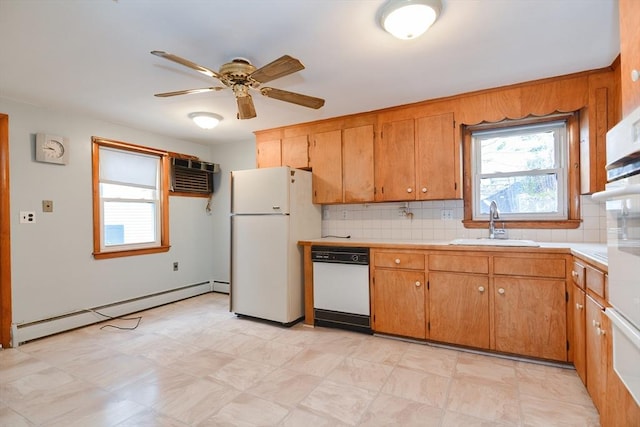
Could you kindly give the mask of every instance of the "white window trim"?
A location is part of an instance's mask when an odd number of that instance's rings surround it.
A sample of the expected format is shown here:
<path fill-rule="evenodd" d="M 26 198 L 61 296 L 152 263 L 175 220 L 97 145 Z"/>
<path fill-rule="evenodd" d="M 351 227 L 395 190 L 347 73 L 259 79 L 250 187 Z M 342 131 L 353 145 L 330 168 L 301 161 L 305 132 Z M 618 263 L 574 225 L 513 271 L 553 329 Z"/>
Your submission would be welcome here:
<path fill-rule="evenodd" d="M 472 160 L 471 165 L 472 181 L 472 220 L 487 221 L 490 215 L 480 213 L 480 184 L 481 178 L 506 176 L 504 177 L 539 175 L 545 175 L 551 173 L 557 173 L 558 195 L 558 212 L 550 213 L 525 214 L 509 213 L 500 213 L 501 219 L 507 221 L 543 221 L 568 220 L 568 145 L 566 120 L 527 125 L 517 125 L 512 127 L 495 129 L 485 129 L 472 132 L 471 148 Z M 524 129 L 543 129 L 547 128 L 556 129 L 560 125 L 563 129 L 555 140 L 555 163 L 558 167 L 551 169 L 543 169 L 509 173 L 479 174 L 481 159 L 479 153 L 479 145 L 481 140 L 478 136 L 505 134 L 515 134 Z"/>

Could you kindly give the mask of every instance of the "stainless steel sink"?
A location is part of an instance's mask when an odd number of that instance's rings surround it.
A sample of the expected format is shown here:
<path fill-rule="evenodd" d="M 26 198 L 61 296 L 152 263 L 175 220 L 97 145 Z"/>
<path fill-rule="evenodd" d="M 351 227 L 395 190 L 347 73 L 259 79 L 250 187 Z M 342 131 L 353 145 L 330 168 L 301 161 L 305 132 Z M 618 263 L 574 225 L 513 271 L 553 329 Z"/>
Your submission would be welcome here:
<path fill-rule="evenodd" d="M 500 239 L 478 238 L 473 239 L 471 238 L 464 238 L 460 239 L 451 240 L 450 244 L 453 245 L 480 246 L 498 246 L 521 247 L 540 247 L 539 243 L 531 240 L 505 239 Z"/>

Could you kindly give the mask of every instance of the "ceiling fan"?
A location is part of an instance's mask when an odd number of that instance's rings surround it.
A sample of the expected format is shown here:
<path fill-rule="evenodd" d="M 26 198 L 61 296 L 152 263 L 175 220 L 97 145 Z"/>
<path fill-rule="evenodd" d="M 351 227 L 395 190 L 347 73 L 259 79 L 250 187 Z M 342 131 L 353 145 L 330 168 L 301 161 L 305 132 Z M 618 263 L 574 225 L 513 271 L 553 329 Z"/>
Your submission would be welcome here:
<path fill-rule="evenodd" d="M 326 103 L 323 99 L 269 87 L 260 87 L 261 84 L 292 74 L 305 68 L 299 60 L 288 55 L 283 56 L 260 68 L 257 68 L 244 58 L 235 58 L 230 62 L 222 65 L 217 73 L 212 70 L 175 55 L 162 51 L 151 51 L 151 54 L 161 57 L 185 66 L 208 76 L 218 79 L 224 86 L 218 86 L 154 94 L 158 97 L 163 97 L 223 90 L 227 88 L 231 88 L 237 100 L 238 112 L 238 119 L 248 119 L 256 117 L 255 107 L 249 89 L 257 89 L 263 96 L 315 109 L 322 107 Z"/>

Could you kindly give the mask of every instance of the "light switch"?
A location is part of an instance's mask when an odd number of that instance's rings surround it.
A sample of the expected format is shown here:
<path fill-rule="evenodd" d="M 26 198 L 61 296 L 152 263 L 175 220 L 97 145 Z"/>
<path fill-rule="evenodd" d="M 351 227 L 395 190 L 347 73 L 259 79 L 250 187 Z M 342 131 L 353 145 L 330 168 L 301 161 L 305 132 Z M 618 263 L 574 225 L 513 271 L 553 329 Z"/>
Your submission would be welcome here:
<path fill-rule="evenodd" d="M 42 203 L 42 211 L 45 212 L 53 212 L 53 201 L 51 200 L 43 200 Z"/>

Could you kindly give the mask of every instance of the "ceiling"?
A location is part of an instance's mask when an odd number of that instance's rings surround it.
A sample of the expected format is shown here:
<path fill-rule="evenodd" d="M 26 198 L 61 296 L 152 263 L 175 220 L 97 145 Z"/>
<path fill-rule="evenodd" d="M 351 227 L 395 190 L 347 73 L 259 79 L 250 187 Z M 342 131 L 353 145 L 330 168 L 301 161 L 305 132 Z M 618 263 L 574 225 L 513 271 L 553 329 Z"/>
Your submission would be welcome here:
<path fill-rule="evenodd" d="M 399 41 L 382 30 L 376 18 L 385 0 L 0 0 L 0 97 L 64 111 L 77 112 L 103 120 L 203 144 L 252 140 L 254 131 L 366 111 L 607 66 L 611 64 L 619 52 L 617 0 L 443 0 L 443 10 L 437 23 L 419 39 Z M 218 81 L 187 68 L 148 53 L 152 50 L 164 50 L 217 71 L 221 65 L 237 57 L 247 58 L 258 68 L 287 53 L 301 60 L 306 69 L 265 85 L 326 99 L 325 107 L 315 110 L 264 97 L 252 91 L 258 118 L 236 120 L 236 104 L 231 90 L 162 98 L 153 97 L 155 93 L 214 86 Z M 225 119 L 213 130 L 198 129 L 186 115 L 197 110 L 221 114 Z"/>

